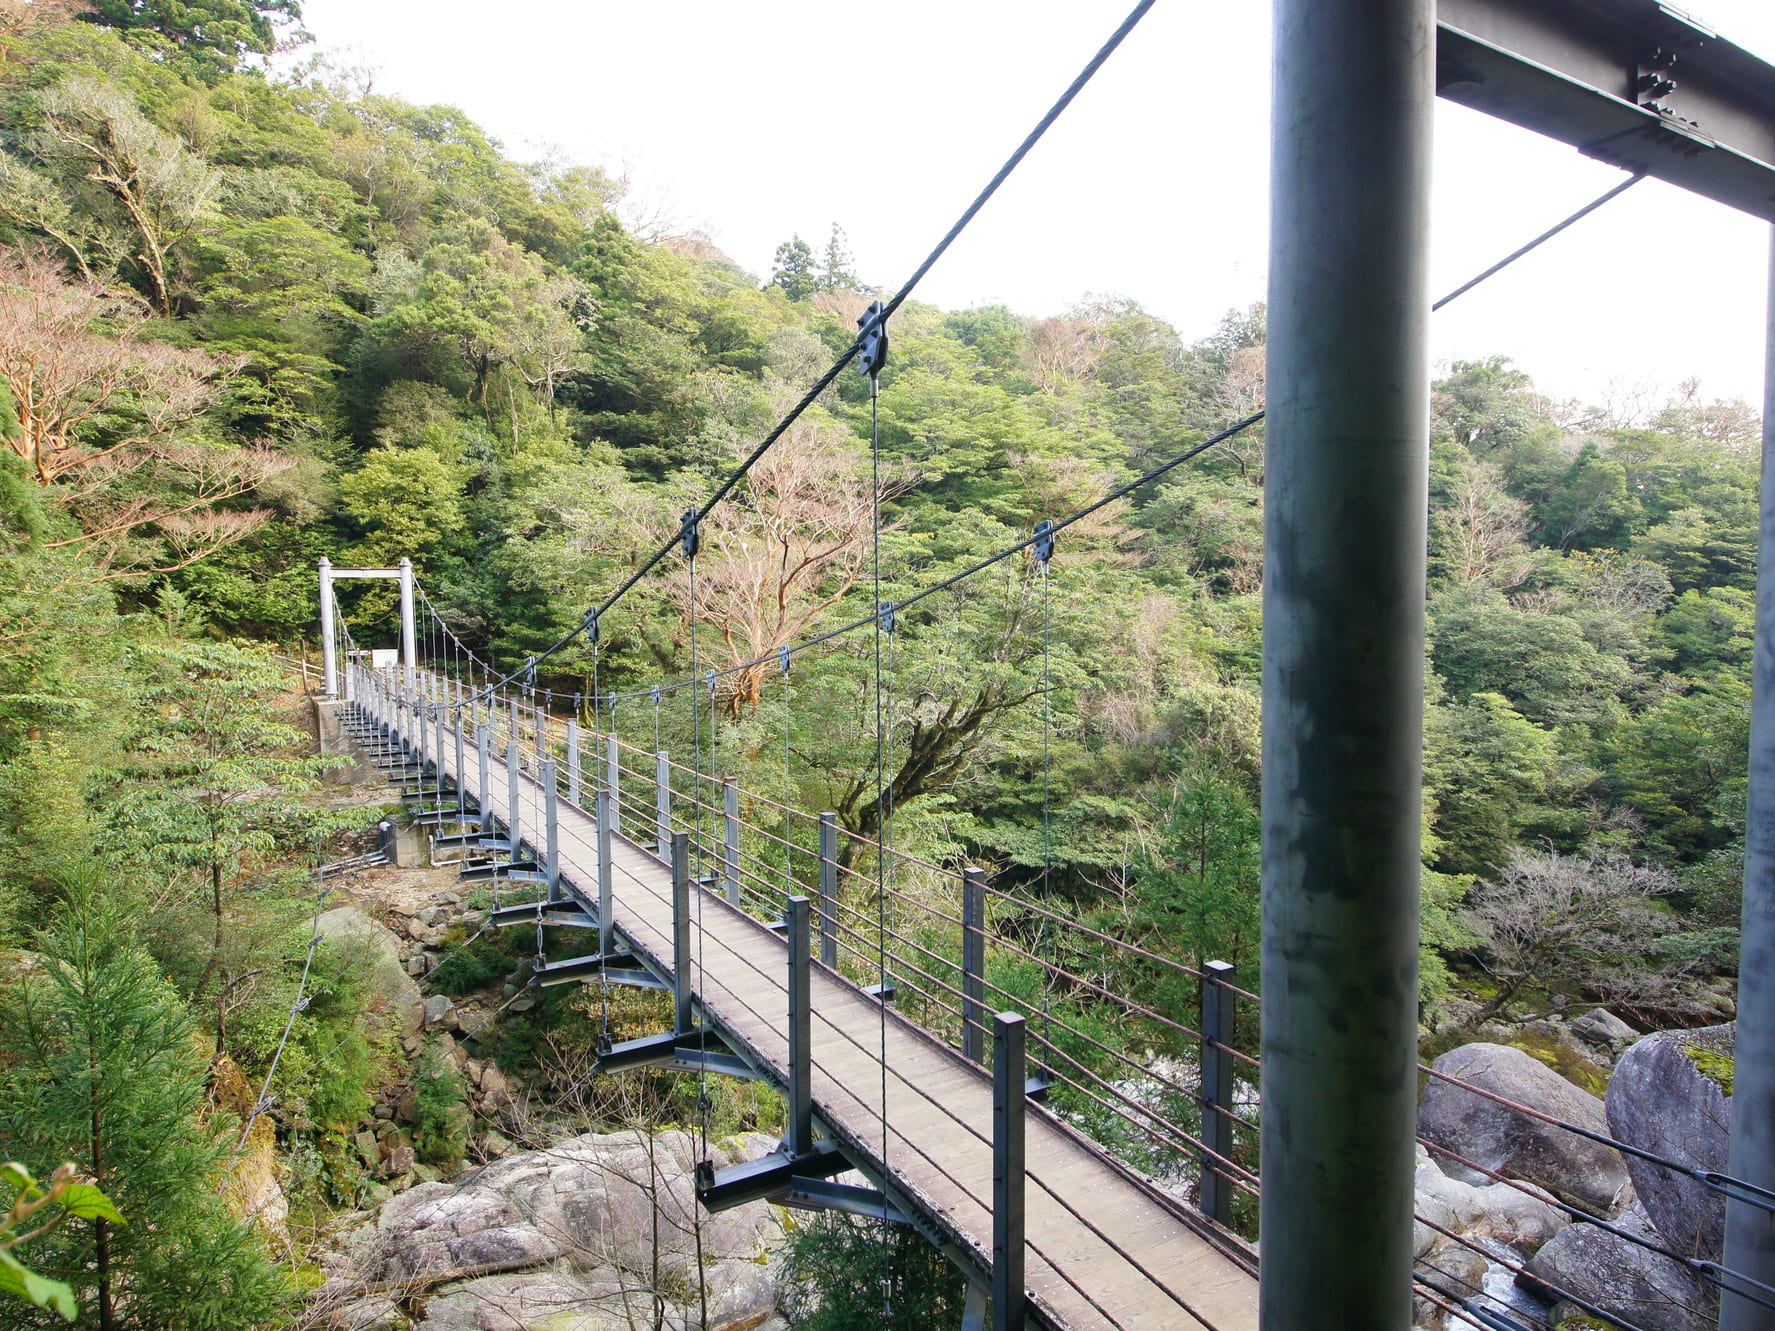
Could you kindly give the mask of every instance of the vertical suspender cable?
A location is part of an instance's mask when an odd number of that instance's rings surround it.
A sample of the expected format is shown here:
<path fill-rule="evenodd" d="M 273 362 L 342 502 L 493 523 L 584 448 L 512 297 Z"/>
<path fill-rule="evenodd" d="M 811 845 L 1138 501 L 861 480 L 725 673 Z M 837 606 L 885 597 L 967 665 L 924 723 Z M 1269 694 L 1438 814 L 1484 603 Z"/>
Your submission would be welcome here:
<path fill-rule="evenodd" d="M 874 670 L 877 865 L 878 981 L 881 1124 L 881 1167 L 886 1178 L 889 1152 L 887 1044 L 886 896 L 887 876 L 886 845 L 887 836 L 886 757 L 883 699 L 883 610 L 881 592 L 879 423 L 879 357 L 871 361 L 866 357 L 865 369 L 875 369 L 870 375 L 871 430 L 871 523 L 873 592 L 876 614 L 873 636 Z M 892 1232 L 884 1193 L 881 1228 L 883 1323 L 888 1325 L 892 1316 Z"/>

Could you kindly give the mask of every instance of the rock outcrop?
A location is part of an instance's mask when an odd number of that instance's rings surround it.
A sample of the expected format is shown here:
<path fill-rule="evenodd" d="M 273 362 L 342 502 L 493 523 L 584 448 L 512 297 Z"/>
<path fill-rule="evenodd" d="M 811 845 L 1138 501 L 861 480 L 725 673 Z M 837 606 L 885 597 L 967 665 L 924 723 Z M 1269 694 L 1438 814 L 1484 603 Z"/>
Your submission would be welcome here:
<path fill-rule="evenodd" d="M 1573 1296 L 1621 1316 L 1644 1331 L 1702 1331 L 1713 1326 L 1714 1306 L 1711 1292 L 1682 1265 L 1594 1225 L 1579 1222 L 1565 1228 L 1534 1255 L 1519 1282 L 1540 1297 L 1556 1302 Z M 1661 1237 L 1637 1202 L 1611 1223 L 1656 1244 Z"/>
<path fill-rule="evenodd" d="M 1569 1224 L 1569 1218 L 1542 1189 L 1530 1184 L 1495 1183 L 1478 1187 L 1447 1175 L 1420 1145 L 1414 1186 L 1416 1211 L 1420 1218 L 1415 1227 L 1414 1255 L 1421 1259 L 1433 1249 L 1453 1243 L 1440 1230 L 1449 1230 L 1465 1238 L 1494 1240 L 1531 1255 Z"/>
<path fill-rule="evenodd" d="M 1490 1182 L 1482 1172 L 1464 1170 L 1452 1157 L 1459 1156 L 1486 1170 L 1539 1185 L 1565 1201 L 1606 1218 L 1615 1214 L 1629 1199 L 1629 1174 L 1618 1152 L 1461 1087 L 1433 1078 L 1426 1087 L 1420 1105 L 1418 1132 L 1444 1158 L 1446 1171 L 1475 1183 Z M 1434 1070 L 1456 1077 L 1490 1093 L 1600 1134 L 1608 1131 L 1602 1100 L 1576 1087 L 1523 1051 L 1497 1044 L 1477 1043 L 1455 1049 L 1435 1061 Z"/>
<path fill-rule="evenodd" d="M 424 1019 L 425 997 L 406 970 L 399 941 L 393 933 L 357 905 L 343 905 L 321 912 L 318 932 L 334 946 L 363 949 L 371 959 L 371 977 L 377 997 L 373 1009 L 387 1016 L 400 1035 L 411 1036 L 419 1030 Z"/>
<path fill-rule="evenodd" d="M 1606 1095 L 1608 1130 L 1621 1141 L 1697 1169 L 1725 1171 L 1731 1118 L 1730 1079 L 1735 1050 L 1735 1023 L 1694 1030 L 1657 1032 L 1638 1041 L 1620 1059 Z M 1724 1198 L 1693 1178 L 1629 1155 L 1626 1162 L 1636 1192 L 1648 1216 L 1670 1248 L 1685 1255 L 1717 1261 L 1723 1246 Z"/>
<path fill-rule="evenodd" d="M 778 1210 L 762 1202 L 712 1216 L 701 1214 L 694 1197 L 695 1141 L 684 1132 L 586 1135 L 549 1150 L 517 1154 L 465 1173 L 454 1182 L 420 1184 L 383 1205 L 375 1219 L 351 1234 L 316 1302 L 335 1328 L 383 1327 L 399 1306 L 417 1331 L 527 1331 L 541 1327 L 596 1331 L 654 1323 L 656 1300 L 667 1327 L 701 1327 L 696 1226 L 709 1298 L 708 1330 L 763 1327 L 776 1313 L 771 1256 L 783 1233 Z M 712 1149 L 716 1166 L 759 1157 L 777 1144 L 763 1134 L 748 1134 Z"/>

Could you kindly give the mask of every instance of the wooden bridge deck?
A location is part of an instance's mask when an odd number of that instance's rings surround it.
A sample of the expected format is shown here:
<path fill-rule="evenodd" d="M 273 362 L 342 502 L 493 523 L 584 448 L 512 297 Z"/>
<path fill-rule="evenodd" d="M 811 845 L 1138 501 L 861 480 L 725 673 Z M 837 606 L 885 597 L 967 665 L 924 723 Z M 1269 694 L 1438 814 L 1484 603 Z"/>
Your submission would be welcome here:
<path fill-rule="evenodd" d="M 1026 1282 L 1033 1309 L 1044 1323 L 1073 1331 L 1118 1328 L 1134 1331 L 1203 1327 L 1239 1331 L 1257 1327 L 1257 1281 L 1247 1269 L 1183 1218 L 1180 1207 L 1110 1163 L 1093 1147 L 1032 1102 L 1026 1127 Z M 886 1114 L 883 1103 L 883 1021 L 879 1002 L 816 961 L 812 976 L 812 1087 L 815 1113 L 854 1159 L 862 1161 L 990 1270 L 993 1102 L 991 1076 L 889 1009 L 886 1024 Z M 787 946 L 782 937 L 706 888 L 691 886 L 693 988 L 706 1020 L 786 1084 L 788 1063 Z M 619 834 L 613 837 L 612 916 L 618 934 L 662 973 L 671 972 L 672 922 L 670 867 Z M 595 915 L 597 875 L 596 825 L 592 815 L 563 799 L 557 803 L 561 883 Z M 520 778 L 520 833 L 529 846 L 542 841 L 542 787 L 524 774 Z M 490 804 L 500 823 L 506 823 L 508 779 L 504 762 L 489 760 Z M 479 782 L 473 744 L 465 749 L 471 792 Z M 454 752 L 436 756 L 427 745 L 454 782 Z"/>

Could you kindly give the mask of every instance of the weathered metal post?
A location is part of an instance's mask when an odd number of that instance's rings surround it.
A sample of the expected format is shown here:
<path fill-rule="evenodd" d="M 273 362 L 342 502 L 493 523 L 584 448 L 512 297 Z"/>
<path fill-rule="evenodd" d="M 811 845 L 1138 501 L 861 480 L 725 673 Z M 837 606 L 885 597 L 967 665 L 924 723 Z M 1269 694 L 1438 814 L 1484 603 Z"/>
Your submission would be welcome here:
<path fill-rule="evenodd" d="M 1200 979 L 1201 1031 L 1200 1079 L 1201 1151 L 1198 1202 L 1203 1214 L 1223 1225 L 1231 1225 L 1233 1190 L 1220 1162 L 1231 1158 L 1231 1124 L 1225 1114 L 1233 1108 L 1233 1060 L 1230 1052 L 1235 1032 L 1236 997 L 1222 986 L 1232 981 L 1235 968 L 1227 962 L 1208 961 Z"/>
<path fill-rule="evenodd" d="M 321 623 L 323 695 L 330 700 L 337 697 L 336 679 L 337 661 L 337 627 L 335 619 L 332 568 L 329 558 L 322 556 L 318 562 Z"/>
<path fill-rule="evenodd" d="M 557 766 L 550 758 L 541 763 L 541 778 L 544 794 L 545 846 L 545 875 L 548 901 L 559 900 L 560 859 L 559 852 Z"/>
<path fill-rule="evenodd" d="M 611 793 L 610 817 L 612 831 L 620 832 L 622 814 L 620 798 L 620 757 L 617 737 L 613 734 L 607 739 L 606 776 L 606 787 Z"/>
<path fill-rule="evenodd" d="M 1024 1176 L 1025 1172 L 1026 1029 L 1023 1016 L 1002 1011 L 994 1016 L 993 1207 L 992 1301 L 994 1331 L 1024 1331 L 1026 1320 Z"/>
<path fill-rule="evenodd" d="M 983 1058 L 985 1012 L 984 997 L 985 945 L 985 874 L 983 869 L 970 867 L 963 870 L 962 922 L 962 969 L 963 1017 L 962 1048 L 964 1057 L 978 1064 Z"/>
<path fill-rule="evenodd" d="M 475 726 L 478 767 L 477 799 L 480 828 L 483 835 L 491 835 L 493 828 L 493 818 L 490 794 L 490 727 L 483 721 Z"/>
<path fill-rule="evenodd" d="M 465 759 L 464 724 L 463 714 L 460 709 L 456 709 L 453 714 L 454 765 L 455 771 L 456 806 L 459 823 L 466 817 L 467 801 L 467 781 Z"/>
<path fill-rule="evenodd" d="M 446 708 L 441 700 L 434 705 L 435 729 L 434 772 L 436 788 L 436 801 L 439 808 L 443 808 L 445 801 L 444 794 L 445 760 Z"/>
<path fill-rule="evenodd" d="M 1775 251 L 1772 247 L 1761 488 L 1761 500 L 1747 814 L 1741 928 L 1737 1033 L 1728 1173 L 1763 1189 L 1775 1190 L 1775 1023 L 1769 1016 L 1775 1009 Z M 1775 1284 L 1775 1215 L 1747 1201 L 1727 1199 L 1724 1266 L 1767 1286 Z M 1720 1331 L 1768 1331 L 1775 1326 L 1775 1314 L 1758 1302 L 1729 1292 L 1721 1296 Z"/>
<path fill-rule="evenodd" d="M 1275 0 L 1263 624 L 1263 1069 L 1260 1325 L 1264 1331 L 1357 1326 L 1400 1331 L 1411 1324 L 1428 411 L 1426 267 L 1436 0 Z"/>
<path fill-rule="evenodd" d="M 661 858 L 667 857 L 672 843 L 672 835 L 670 825 L 670 799 L 671 793 L 669 756 L 664 750 L 656 753 L 656 844 Z"/>
<path fill-rule="evenodd" d="M 576 716 L 566 722 L 566 752 L 567 792 L 570 802 L 577 806 L 581 805 L 582 795 L 582 781 L 580 743 L 578 720 Z"/>
<path fill-rule="evenodd" d="M 797 1157 L 809 1154 L 813 1148 L 811 1086 L 811 998 L 810 901 L 804 896 L 791 896 L 785 916 L 788 951 L 789 1110 L 785 1141 L 790 1155 Z"/>
<path fill-rule="evenodd" d="M 399 564 L 399 595 L 403 676 L 406 688 L 410 692 L 415 688 L 417 657 L 415 619 L 415 587 L 414 572 L 410 559 L 403 557 Z"/>
<path fill-rule="evenodd" d="M 612 914 L 613 849 L 612 838 L 613 828 L 611 818 L 615 798 L 609 790 L 600 790 L 596 793 L 595 802 L 599 939 L 599 952 L 601 956 L 609 957 L 614 949 L 614 936 Z"/>
<path fill-rule="evenodd" d="M 522 823 L 520 806 L 521 782 L 519 763 L 519 744 L 515 735 L 508 741 L 506 763 L 507 768 L 508 806 L 506 819 L 509 841 L 509 861 L 516 864 L 521 858 Z"/>
<path fill-rule="evenodd" d="M 682 832 L 671 835 L 669 846 L 672 888 L 673 926 L 673 968 L 676 1032 L 682 1035 L 691 1031 L 692 996 L 690 920 L 690 863 L 688 834 Z"/>
<path fill-rule="evenodd" d="M 726 899 L 735 906 L 741 905 L 739 853 L 740 830 L 739 809 L 739 792 L 735 778 L 729 778 L 724 781 L 723 794 L 724 824 L 723 849 L 723 865 Z"/>
<path fill-rule="evenodd" d="M 819 925 L 821 962 L 827 966 L 837 967 L 836 915 L 838 900 L 837 867 L 837 813 L 824 811 L 819 817 Z"/>

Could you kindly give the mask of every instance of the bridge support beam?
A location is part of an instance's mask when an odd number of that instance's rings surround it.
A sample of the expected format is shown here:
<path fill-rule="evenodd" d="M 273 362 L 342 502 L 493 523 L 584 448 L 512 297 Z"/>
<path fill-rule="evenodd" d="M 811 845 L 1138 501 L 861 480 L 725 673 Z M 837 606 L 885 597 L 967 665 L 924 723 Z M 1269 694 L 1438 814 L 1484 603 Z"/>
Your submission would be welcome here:
<path fill-rule="evenodd" d="M 794 896 L 789 899 L 785 920 L 787 926 L 788 978 L 789 1105 L 784 1145 L 790 1155 L 802 1156 L 813 1149 L 811 1078 L 811 974 L 809 902 L 805 896 Z"/>
<path fill-rule="evenodd" d="M 962 873 L 962 1051 L 965 1058 L 978 1064 L 983 1061 L 985 1020 L 984 983 L 985 957 L 985 875 L 981 868 L 968 867 Z"/>
<path fill-rule="evenodd" d="M 820 956 L 822 963 L 830 967 L 837 967 L 836 933 L 835 928 L 838 892 L 837 875 L 837 813 L 824 811 L 819 817 L 819 920 Z"/>
<path fill-rule="evenodd" d="M 607 739 L 606 754 L 606 788 L 612 795 L 609 810 L 612 831 L 621 831 L 620 772 L 620 756 L 619 743 L 616 735 L 612 733 Z"/>
<path fill-rule="evenodd" d="M 506 818 L 507 832 L 510 849 L 510 860 L 514 865 L 521 860 L 522 824 L 520 803 L 521 789 L 520 766 L 520 749 L 514 728 L 507 746 L 506 763 L 508 806 Z"/>
<path fill-rule="evenodd" d="M 560 864 L 558 818 L 558 787 L 557 768 L 553 759 L 545 759 L 541 764 L 541 779 L 544 795 L 545 847 L 544 867 L 548 900 L 552 902 L 560 899 Z"/>
<path fill-rule="evenodd" d="M 1775 1009 L 1775 247 L 1771 250 L 1768 359 L 1766 375 L 1748 803 L 1741 927 L 1738 1011 L 1736 1062 L 1728 1172 L 1735 1178 L 1775 1191 L 1775 1023 L 1768 1018 Z M 1746 1201 L 1727 1200 L 1724 1266 L 1766 1285 L 1775 1285 L 1775 1215 Z M 1775 1313 L 1753 1300 L 1728 1292 L 1721 1298 L 1720 1331 L 1772 1331 Z"/>
<path fill-rule="evenodd" d="M 614 950 L 614 928 L 612 913 L 614 806 L 616 801 L 613 792 L 607 788 L 596 792 L 595 805 L 599 940 L 599 953 L 608 957 Z"/>
<path fill-rule="evenodd" d="M 582 781 L 579 725 L 577 715 L 566 722 L 566 763 L 567 797 L 574 806 L 582 806 Z"/>
<path fill-rule="evenodd" d="M 403 557 L 398 565 L 402 666 L 405 686 L 409 693 L 415 688 L 417 661 L 415 614 L 415 585 L 414 572 L 410 559 Z"/>
<path fill-rule="evenodd" d="M 993 1252 L 992 1292 L 993 1331 L 1024 1331 L 1026 1324 L 1025 1246 L 1025 1126 L 1026 1034 L 1024 1017 L 1010 1012 L 1000 1012 L 994 1017 Z"/>
<path fill-rule="evenodd" d="M 490 736 L 488 723 L 478 722 L 475 728 L 478 767 L 477 806 L 480 830 L 485 836 L 493 833 L 493 816 L 490 795 Z"/>
<path fill-rule="evenodd" d="M 329 559 L 324 556 L 318 562 L 321 620 L 323 694 L 327 699 L 337 698 L 337 628 L 334 610 L 332 567 Z"/>
<path fill-rule="evenodd" d="M 739 792 L 736 779 L 727 778 L 723 787 L 723 873 L 726 898 L 731 905 L 741 905 L 739 854 L 740 833 Z"/>
<path fill-rule="evenodd" d="M 1234 1108 L 1233 1062 L 1230 1050 L 1234 1037 L 1236 996 L 1222 986 L 1233 981 L 1234 967 L 1226 962 L 1207 961 L 1200 986 L 1203 1040 L 1200 1059 L 1201 1111 L 1199 1208 L 1208 1218 L 1229 1227 L 1233 1219 L 1233 1186 L 1221 1162 L 1232 1157 L 1232 1134 L 1227 1112 Z"/>
<path fill-rule="evenodd" d="M 1435 44 L 1435 0 L 1274 0 L 1274 30 L 1263 667 L 1263 1071 L 1260 1325 L 1263 1331 L 1355 1326 L 1401 1331 L 1411 1323 L 1428 406 L 1426 253 Z"/>
<path fill-rule="evenodd" d="M 467 819 L 467 791 L 463 715 L 459 707 L 454 712 L 452 730 L 454 750 L 454 768 L 457 817 L 459 824 Z"/>
<path fill-rule="evenodd" d="M 691 972 L 689 839 L 687 833 L 672 834 L 670 843 L 673 925 L 673 964 L 675 1031 L 683 1035 L 691 1031 L 694 988 Z"/>

